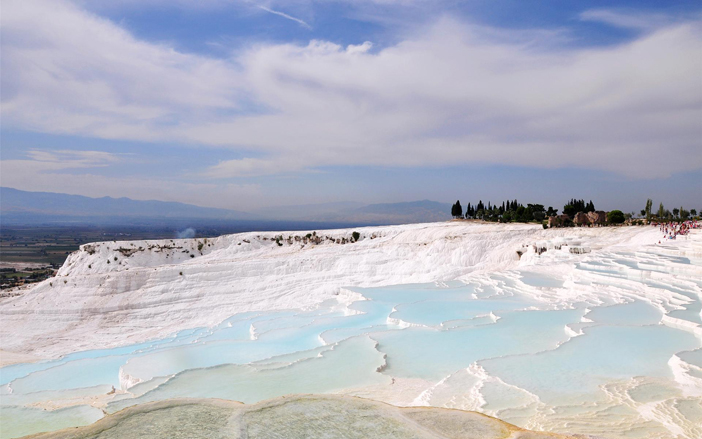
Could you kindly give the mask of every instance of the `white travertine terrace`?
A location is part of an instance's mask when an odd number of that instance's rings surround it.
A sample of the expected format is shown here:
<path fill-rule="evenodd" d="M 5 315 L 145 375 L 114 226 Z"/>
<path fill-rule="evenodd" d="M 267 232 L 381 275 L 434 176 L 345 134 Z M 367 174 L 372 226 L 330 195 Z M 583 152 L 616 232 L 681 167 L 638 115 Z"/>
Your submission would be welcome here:
<path fill-rule="evenodd" d="M 333 393 L 359 396 L 400 406 L 427 406 L 476 410 L 529 429 L 602 435 L 644 431 L 656 438 L 697 438 L 702 432 L 702 362 L 701 358 L 702 231 L 663 242 L 657 227 L 547 229 L 530 225 L 504 225 L 456 221 L 445 223 L 302 232 L 255 232 L 204 239 L 89 243 L 70 256 L 54 278 L 0 300 L 0 358 L 4 364 L 25 363 L 0 369 L 0 405 L 6 422 L 32 418 L 15 425 L 13 435 L 87 424 L 129 406 L 187 395 L 254 402 L 291 393 Z M 68 355 L 65 359 L 35 364 L 31 362 Z M 350 321 L 367 322 L 348 333 Z M 616 359 L 620 350 L 629 351 L 628 358 Z M 260 319 L 242 313 L 255 310 Z M 281 335 L 281 346 L 269 344 Z M 361 236 L 353 243 L 353 231 Z"/>
<path fill-rule="evenodd" d="M 527 266 L 568 277 L 576 261 L 586 261 L 590 254 L 573 254 L 567 250 L 569 242 L 596 252 L 605 252 L 612 249 L 637 251 L 657 243 L 661 234 L 653 227 L 544 229 L 531 225 L 508 225 L 450 222 L 441 223 L 315 231 L 321 243 L 304 243 L 306 232 L 252 232 L 206 239 L 106 242 L 83 245 L 80 250 L 70 255 L 56 277 L 32 287 L 19 296 L 2 299 L 0 305 L 2 350 L 42 358 L 54 358 L 75 351 L 119 346 L 164 337 L 184 329 L 214 325 L 240 312 L 311 307 L 334 296 L 345 304 L 360 297 L 342 287 L 351 286 L 363 287 L 466 279 L 483 273 Z M 679 255 L 702 256 L 702 236 L 694 233 L 669 245 Z M 647 301 L 676 303 L 672 293 L 652 289 L 640 292 Z M 558 300 L 569 300 L 581 294 L 598 295 L 595 289 L 585 289 L 573 284 Z M 356 229 L 362 235 L 358 242 L 342 244 L 341 239 L 349 240 Z M 551 248 L 537 257 L 536 245 Z M 689 268 L 702 277 L 699 265 Z"/>

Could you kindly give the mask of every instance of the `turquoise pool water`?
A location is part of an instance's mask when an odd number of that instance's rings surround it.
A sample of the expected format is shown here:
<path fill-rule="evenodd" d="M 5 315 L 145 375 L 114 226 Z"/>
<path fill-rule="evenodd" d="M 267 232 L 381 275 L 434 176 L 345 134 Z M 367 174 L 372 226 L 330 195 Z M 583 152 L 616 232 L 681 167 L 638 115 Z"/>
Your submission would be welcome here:
<path fill-rule="evenodd" d="M 196 328 L 159 340 L 123 347 L 74 353 L 58 360 L 0 368 L 0 417 L 2 437 L 15 437 L 48 428 L 89 424 L 102 416 L 102 411 L 83 401 L 99 395 L 101 407 L 109 413 L 134 404 L 176 397 L 215 397 L 250 403 L 292 393 L 348 392 L 406 404 L 424 404 L 480 410 L 526 427 L 581 433 L 603 432 L 605 427 L 623 437 L 646 437 L 645 430 L 666 438 L 666 422 L 678 423 L 683 437 L 694 437 L 702 389 L 695 389 L 694 378 L 702 379 L 700 339 L 692 331 L 664 325 L 664 316 L 700 324 L 700 285 L 678 277 L 658 278 L 640 277 L 654 261 L 632 254 L 621 254 L 577 264 L 569 279 L 540 271 L 521 270 L 482 276 L 463 283 L 401 285 L 369 289 L 353 288 L 365 298 L 343 308 L 335 301 L 324 302 L 315 309 L 237 314 L 213 328 Z M 677 265 L 690 266 L 689 259 L 668 259 L 656 266 L 656 272 L 679 272 Z M 582 295 L 567 292 L 567 279 L 583 291 Z M 664 294 L 674 294 L 677 306 L 662 301 Z M 660 291 L 660 298 L 646 296 L 643 291 Z M 646 404 L 658 404 L 652 415 Z M 675 357 L 682 361 L 683 367 L 670 360 Z"/>

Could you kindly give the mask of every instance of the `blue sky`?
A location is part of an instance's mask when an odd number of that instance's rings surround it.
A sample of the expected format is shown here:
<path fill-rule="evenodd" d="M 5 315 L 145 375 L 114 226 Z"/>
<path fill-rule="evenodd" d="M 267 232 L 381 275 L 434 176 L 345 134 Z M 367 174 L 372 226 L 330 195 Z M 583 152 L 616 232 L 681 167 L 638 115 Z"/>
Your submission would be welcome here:
<path fill-rule="evenodd" d="M 2 97 L 0 184 L 18 189 L 174 201 L 242 210 L 274 205 L 340 201 L 387 202 L 432 199 L 445 202 L 514 199 L 560 206 L 571 197 L 593 199 L 599 207 L 639 211 L 648 196 L 672 206 L 702 207 L 702 5 L 697 1 L 391 1 L 94 0 L 6 0 L 2 12 Z"/>

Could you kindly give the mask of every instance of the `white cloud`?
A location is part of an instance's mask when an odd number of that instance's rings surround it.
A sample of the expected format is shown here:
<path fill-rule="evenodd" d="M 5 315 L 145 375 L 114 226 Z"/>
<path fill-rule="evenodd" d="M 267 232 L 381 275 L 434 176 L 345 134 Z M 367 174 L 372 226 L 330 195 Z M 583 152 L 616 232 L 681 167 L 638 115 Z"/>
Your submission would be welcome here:
<path fill-rule="evenodd" d="M 220 163 L 206 173 L 213 177 L 256 175 L 329 165 L 437 166 L 470 163 L 492 163 L 550 168 L 572 166 L 607 170 L 635 177 L 659 177 L 702 168 L 702 62 L 699 54 L 702 38 L 699 20 L 651 28 L 633 41 L 613 47 L 583 48 L 560 47 L 538 36 L 533 39 L 509 38 L 510 31 L 495 31 L 444 19 L 391 47 L 370 53 L 370 42 L 344 47 L 325 41 L 312 41 L 308 45 L 272 44 L 254 46 L 228 60 L 215 60 L 138 40 L 118 26 L 61 1 L 41 2 L 3 1 L 2 29 L 3 67 L 3 126 L 107 138 L 186 142 L 252 150 L 268 159 L 247 159 Z M 601 11 L 582 18 L 614 21 Z"/>
<path fill-rule="evenodd" d="M 346 49 L 346 53 L 365 53 L 369 51 L 372 47 L 372 42 L 368 41 L 366 41 L 362 44 L 358 45 L 348 45 Z"/>
<path fill-rule="evenodd" d="M 57 133 L 83 134 L 111 138 L 131 138 L 156 141 L 160 136 L 153 128 L 163 129 L 185 119 L 198 120 L 212 111 L 236 111 L 243 91 L 237 87 L 236 71 L 230 62 L 177 53 L 172 48 L 139 41 L 115 24 L 85 12 L 65 1 L 10 0 L 3 3 L 2 26 L 3 67 L 2 72 L 2 112 L 4 125 Z"/>

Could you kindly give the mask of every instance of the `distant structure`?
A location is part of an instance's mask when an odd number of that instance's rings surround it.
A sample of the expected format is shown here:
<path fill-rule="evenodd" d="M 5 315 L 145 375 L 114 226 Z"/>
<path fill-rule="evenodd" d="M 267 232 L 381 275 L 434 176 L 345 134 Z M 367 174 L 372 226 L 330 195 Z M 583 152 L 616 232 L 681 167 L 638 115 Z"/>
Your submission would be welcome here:
<path fill-rule="evenodd" d="M 548 219 L 548 226 L 551 227 L 560 227 L 566 225 L 567 225 L 567 223 L 571 221 L 570 216 L 566 214 L 560 214 L 562 215 L 550 216 Z"/>
<path fill-rule="evenodd" d="M 588 225 L 590 224 L 589 215 L 583 212 L 579 212 L 574 215 L 573 222 L 575 225 L 580 226 Z"/>
<path fill-rule="evenodd" d="M 587 214 L 590 224 L 597 225 L 604 225 L 606 222 L 606 212 L 604 211 L 595 211 L 593 212 L 588 212 Z"/>
<path fill-rule="evenodd" d="M 555 216 L 550 216 L 548 219 L 548 227 L 561 227 L 570 225 L 570 223 L 577 226 L 590 226 L 605 225 L 607 221 L 607 216 L 605 211 L 592 211 L 590 212 L 578 212 L 571 217 L 567 214 L 563 214 Z"/>

